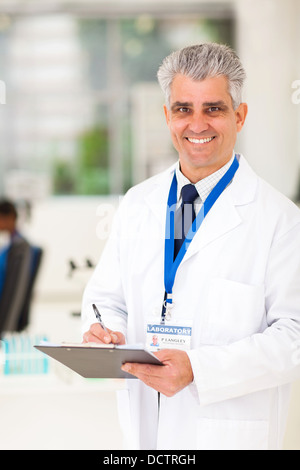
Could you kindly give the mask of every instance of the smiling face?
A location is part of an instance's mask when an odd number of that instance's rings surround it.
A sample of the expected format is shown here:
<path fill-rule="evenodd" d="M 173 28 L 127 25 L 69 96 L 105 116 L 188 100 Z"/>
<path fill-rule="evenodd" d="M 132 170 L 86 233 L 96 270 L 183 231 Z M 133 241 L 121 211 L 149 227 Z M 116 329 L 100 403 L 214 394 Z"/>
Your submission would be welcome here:
<path fill-rule="evenodd" d="M 242 129 L 247 113 L 247 105 L 242 102 L 236 110 L 233 109 L 232 100 L 228 90 L 228 82 L 225 76 L 210 78 L 200 81 L 196 81 L 186 76 L 179 74 L 175 76 L 171 86 L 170 107 L 164 107 L 167 122 L 174 146 L 178 152 L 182 172 L 190 181 L 194 183 L 218 170 L 231 159 L 237 135 Z"/>

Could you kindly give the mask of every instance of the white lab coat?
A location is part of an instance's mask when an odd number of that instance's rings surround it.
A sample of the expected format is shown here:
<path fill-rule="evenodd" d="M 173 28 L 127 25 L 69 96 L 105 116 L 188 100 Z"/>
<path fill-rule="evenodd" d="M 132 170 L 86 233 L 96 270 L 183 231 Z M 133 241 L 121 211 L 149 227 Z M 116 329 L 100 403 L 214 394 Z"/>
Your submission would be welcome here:
<path fill-rule="evenodd" d="M 243 449 L 281 449 L 289 400 L 289 382 L 299 378 L 300 345 L 300 212 L 298 208 L 257 176 L 241 155 L 239 168 L 233 180 L 214 205 L 193 240 L 177 272 L 173 290 L 173 318 L 185 318 L 193 322 L 192 346 L 189 354 L 194 374 L 194 382 L 172 398 L 161 396 L 159 412 L 157 393 L 136 379 L 127 381 L 127 388 L 120 392 L 120 419 L 127 441 L 127 447 L 134 449 Z M 145 342 L 147 318 L 160 309 L 164 294 L 164 236 L 167 198 L 174 170 L 173 167 L 131 189 L 124 197 L 116 216 L 111 236 L 84 294 L 82 311 L 84 332 L 95 322 L 91 306 L 91 302 L 96 302 L 108 327 L 124 332 L 128 343 Z"/>

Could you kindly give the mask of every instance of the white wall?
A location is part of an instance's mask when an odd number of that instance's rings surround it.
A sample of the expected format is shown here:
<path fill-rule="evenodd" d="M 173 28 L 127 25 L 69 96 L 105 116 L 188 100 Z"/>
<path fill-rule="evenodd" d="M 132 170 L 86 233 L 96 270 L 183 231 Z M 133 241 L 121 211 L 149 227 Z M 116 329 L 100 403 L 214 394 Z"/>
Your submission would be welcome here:
<path fill-rule="evenodd" d="M 92 271 L 85 268 L 85 259 L 90 259 L 93 263 L 97 263 L 107 238 L 115 212 L 119 202 L 119 197 L 53 197 L 40 202 L 33 205 L 31 221 L 24 228 L 25 233 L 29 240 L 41 246 L 44 250 L 44 256 L 35 291 L 37 299 L 55 301 L 80 299 L 84 286 Z M 73 260 L 81 269 L 74 272 L 70 278 L 69 260 Z"/>
<path fill-rule="evenodd" d="M 278 189 L 291 198 L 295 196 L 299 175 L 300 158 L 299 139 L 299 131 L 300 123 L 299 106 L 292 102 L 292 95 L 294 91 L 292 84 L 295 80 L 300 78 L 299 37 L 300 21 L 298 0 L 236 0 L 237 42 L 237 49 L 247 73 L 247 82 L 245 98 L 249 106 L 249 112 L 246 123 L 241 136 L 241 148 L 256 171 Z"/>

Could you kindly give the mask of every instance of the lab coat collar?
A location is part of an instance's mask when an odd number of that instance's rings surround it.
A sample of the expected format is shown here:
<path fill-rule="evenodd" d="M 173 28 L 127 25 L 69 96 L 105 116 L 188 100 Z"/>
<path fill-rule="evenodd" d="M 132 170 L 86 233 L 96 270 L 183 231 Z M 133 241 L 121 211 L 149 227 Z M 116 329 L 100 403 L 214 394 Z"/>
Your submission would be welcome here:
<path fill-rule="evenodd" d="M 239 168 L 234 179 L 233 180 L 231 185 L 227 189 L 232 201 L 235 206 L 246 205 L 254 201 L 257 189 L 258 181 L 258 177 L 252 169 L 243 155 L 238 155 L 239 164 Z"/>
<path fill-rule="evenodd" d="M 240 165 L 232 182 L 225 190 L 216 202 L 206 217 L 204 222 L 194 238 L 183 260 L 184 262 L 205 246 L 223 235 L 229 231 L 234 229 L 243 222 L 236 207 L 249 204 L 255 199 L 258 181 L 258 177 L 251 168 L 244 157 L 238 156 Z M 146 202 L 150 208 L 159 220 L 161 224 L 165 224 L 167 201 L 170 187 L 176 166 L 176 164 L 156 177 L 156 183 L 153 190 L 146 196 Z"/>

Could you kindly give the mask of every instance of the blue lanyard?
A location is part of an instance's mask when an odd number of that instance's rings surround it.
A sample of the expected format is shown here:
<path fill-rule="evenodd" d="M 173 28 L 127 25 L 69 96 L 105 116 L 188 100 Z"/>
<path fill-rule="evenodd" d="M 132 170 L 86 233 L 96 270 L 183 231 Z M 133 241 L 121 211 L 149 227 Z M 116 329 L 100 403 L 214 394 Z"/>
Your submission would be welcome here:
<path fill-rule="evenodd" d="M 239 163 L 236 156 L 230 167 L 224 175 L 219 181 L 207 197 L 198 214 L 191 226 L 177 256 L 174 261 L 174 237 L 175 239 L 174 217 L 177 201 L 177 181 L 175 172 L 171 185 L 168 199 L 166 219 L 165 242 L 164 278 L 165 290 L 167 295 L 166 298 L 166 302 L 172 304 L 172 292 L 177 270 L 187 250 L 197 231 L 200 227 L 206 215 L 224 190 L 232 180 L 239 166 Z"/>

